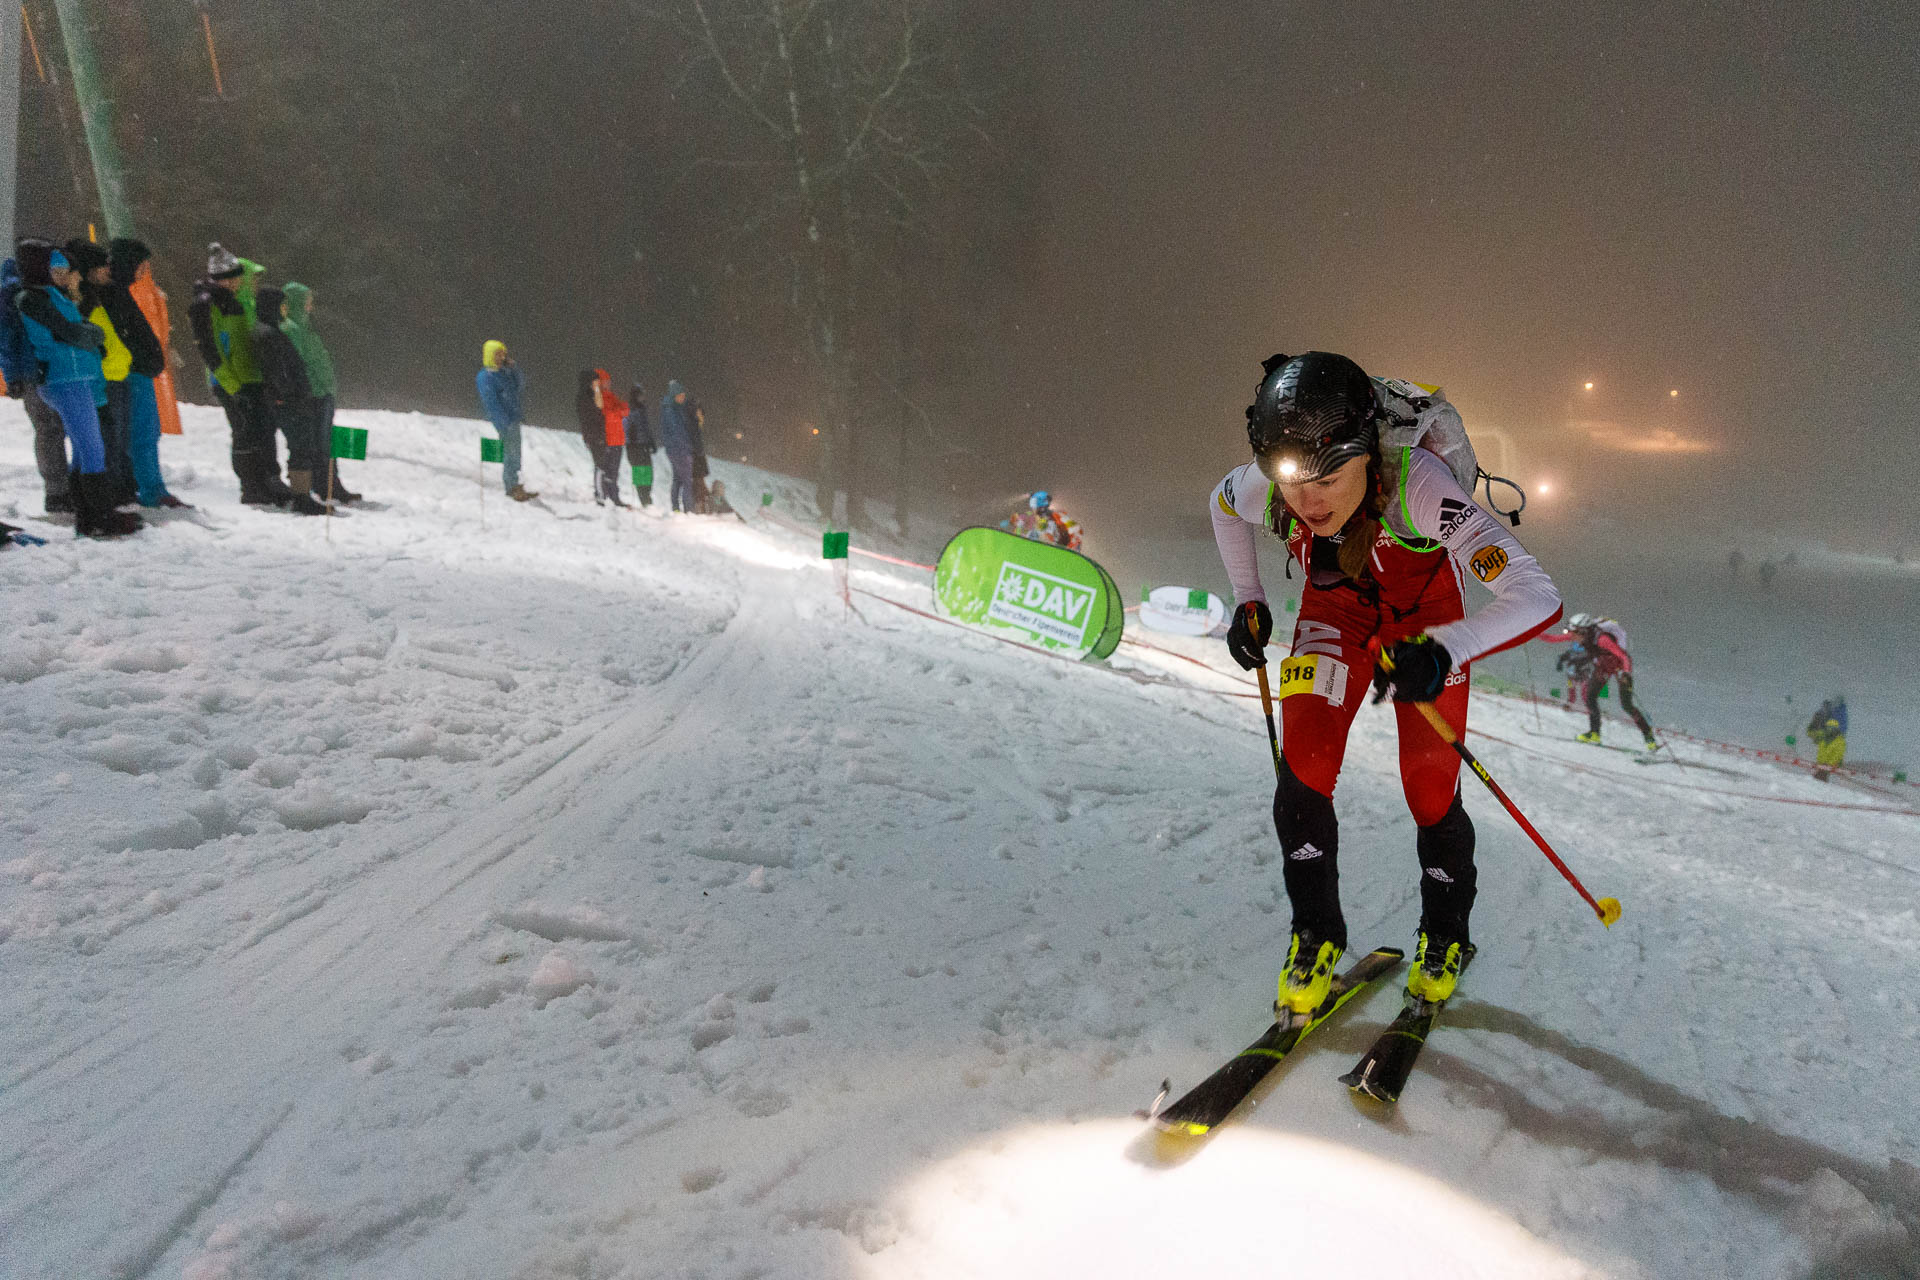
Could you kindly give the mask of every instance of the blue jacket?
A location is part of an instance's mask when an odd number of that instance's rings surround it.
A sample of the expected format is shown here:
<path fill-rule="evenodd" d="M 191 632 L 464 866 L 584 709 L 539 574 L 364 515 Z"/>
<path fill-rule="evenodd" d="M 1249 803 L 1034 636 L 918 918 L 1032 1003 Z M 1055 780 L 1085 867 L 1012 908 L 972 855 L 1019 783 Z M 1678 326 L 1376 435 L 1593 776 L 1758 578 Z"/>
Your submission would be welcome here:
<path fill-rule="evenodd" d="M 105 403 L 105 382 L 100 353 L 93 344 L 102 341 L 102 331 L 86 322 L 76 306 L 59 287 L 31 286 L 21 290 L 15 302 L 35 354 L 46 371 L 42 382 L 49 386 L 75 382 L 89 382 L 94 385 L 96 403 Z M 90 345 L 77 345 L 87 340 Z"/>
<path fill-rule="evenodd" d="M 522 398 L 523 380 L 519 366 L 510 364 L 503 368 L 493 369 L 482 368 L 475 377 L 478 396 L 489 419 L 497 429 L 523 422 Z"/>
<path fill-rule="evenodd" d="M 670 382 L 668 392 L 660 403 L 659 439 L 662 448 L 670 455 L 690 458 L 696 451 L 697 429 L 692 402 L 674 403 L 673 396 L 683 390 L 680 383 Z"/>

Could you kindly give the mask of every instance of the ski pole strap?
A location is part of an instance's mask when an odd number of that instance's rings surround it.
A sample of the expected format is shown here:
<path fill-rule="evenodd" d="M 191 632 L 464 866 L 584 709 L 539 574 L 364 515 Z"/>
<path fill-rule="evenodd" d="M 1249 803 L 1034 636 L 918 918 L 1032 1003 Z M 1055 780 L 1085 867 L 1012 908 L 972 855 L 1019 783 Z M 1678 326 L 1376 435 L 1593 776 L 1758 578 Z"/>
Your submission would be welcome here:
<path fill-rule="evenodd" d="M 1461 758 L 1505 808 L 1552 864 L 1595 912 L 1604 926 L 1609 927 L 1620 918 L 1622 907 L 1616 898 L 1606 898 L 1596 900 L 1573 872 L 1557 855 L 1546 841 L 1493 779 L 1484 767 L 1464 744 L 1431 702 L 1414 703 L 1442 740 L 1452 747 Z"/>

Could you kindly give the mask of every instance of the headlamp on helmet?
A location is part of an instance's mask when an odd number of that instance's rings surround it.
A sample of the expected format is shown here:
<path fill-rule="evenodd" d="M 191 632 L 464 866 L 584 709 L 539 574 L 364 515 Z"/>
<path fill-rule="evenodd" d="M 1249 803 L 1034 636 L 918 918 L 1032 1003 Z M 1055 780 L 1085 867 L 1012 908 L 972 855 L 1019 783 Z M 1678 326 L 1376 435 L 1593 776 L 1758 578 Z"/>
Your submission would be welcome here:
<path fill-rule="evenodd" d="M 1379 408 L 1371 379 L 1350 359 L 1333 353 L 1309 352 L 1299 356 L 1274 355 L 1263 363 L 1264 375 L 1246 412 L 1249 442 L 1261 471 L 1274 481 L 1295 483 L 1323 478 L 1354 457 L 1369 456 L 1374 450 Z"/>

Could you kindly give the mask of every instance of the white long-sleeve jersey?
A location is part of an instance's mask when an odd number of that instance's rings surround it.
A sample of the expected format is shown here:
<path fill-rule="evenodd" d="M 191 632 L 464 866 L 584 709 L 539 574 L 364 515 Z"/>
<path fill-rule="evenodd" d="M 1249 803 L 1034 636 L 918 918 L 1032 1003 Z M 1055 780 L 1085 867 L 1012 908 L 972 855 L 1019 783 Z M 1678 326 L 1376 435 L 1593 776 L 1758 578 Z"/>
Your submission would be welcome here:
<path fill-rule="evenodd" d="M 1428 628 L 1426 634 L 1447 649 L 1456 669 L 1476 659 L 1532 638 L 1561 615 L 1561 595 L 1547 574 L 1501 522 L 1462 491 L 1445 462 L 1422 448 L 1409 450 L 1391 524 L 1445 548 L 1454 587 L 1464 607 L 1464 583 L 1469 572 L 1491 590 L 1495 598 L 1469 617 Z M 1281 532 L 1287 531 L 1286 515 L 1276 488 L 1252 462 L 1228 472 L 1208 503 L 1216 540 L 1237 604 L 1267 598 L 1258 571 L 1256 530 L 1269 528 L 1269 508 L 1281 510 Z M 1371 571 L 1389 595 L 1396 577 L 1408 576 L 1411 557 L 1384 528 L 1371 553 Z M 1327 587 L 1335 583 L 1318 581 L 1311 565 L 1312 536 L 1301 527 L 1291 547 L 1314 586 Z"/>

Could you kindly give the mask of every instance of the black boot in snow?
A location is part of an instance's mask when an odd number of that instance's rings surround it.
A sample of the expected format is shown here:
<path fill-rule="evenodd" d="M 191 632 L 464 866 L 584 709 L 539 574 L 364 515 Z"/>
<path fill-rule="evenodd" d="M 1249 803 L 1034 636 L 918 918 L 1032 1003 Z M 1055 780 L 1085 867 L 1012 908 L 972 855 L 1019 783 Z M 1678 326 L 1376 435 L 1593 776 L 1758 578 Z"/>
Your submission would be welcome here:
<path fill-rule="evenodd" d="M 75 536 L 98 538 L 114 538 L 132 535 L 143 527 L 143 522 L 138 515 L 116 511 L 112 502 L 112 481 L 106 473 L 74 475 L 75 521 Z"/>
<path fill-rule="evenodd" d="M 361 500 L 364 495 L 348 490 L 339 476 L 337 459 L 329 459 L 328 479 L 322 482 L 325 487 L 317 487 L 315 491 L 317 497 L 330 500 L 337 505 L 350 505 Z"/>

